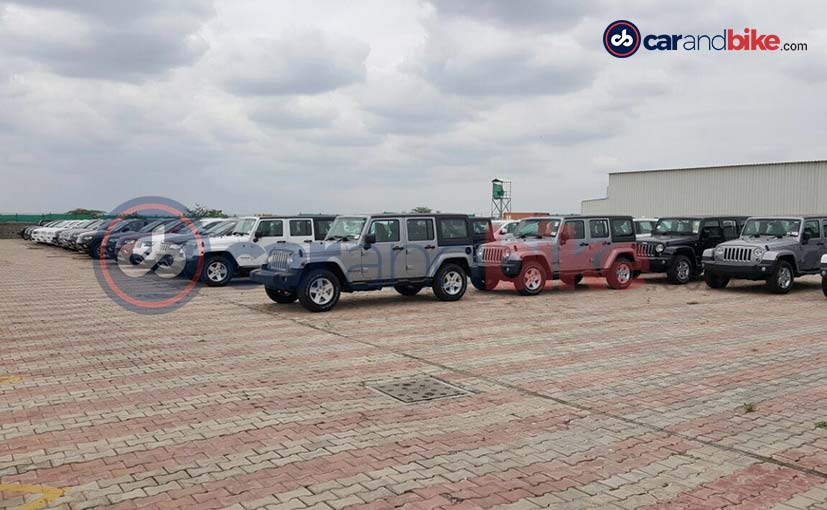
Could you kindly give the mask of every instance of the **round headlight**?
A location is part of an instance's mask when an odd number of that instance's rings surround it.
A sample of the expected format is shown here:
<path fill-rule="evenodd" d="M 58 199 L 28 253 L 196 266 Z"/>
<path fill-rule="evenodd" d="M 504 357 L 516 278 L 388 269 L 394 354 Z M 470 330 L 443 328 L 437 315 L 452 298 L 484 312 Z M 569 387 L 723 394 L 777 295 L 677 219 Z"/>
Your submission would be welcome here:
<path fill-rule="evenodd" d="M 510 257 L 511 253 L 511 249 L 506 247 L 503 252 L 503 257 L 504 259 Z"/>
<path fill-rule="evenodd" d="M 661 253 L 663 252 L 665 248 L 664 244 L 657 244 L 655 247 L 655 248 L 656 253 Z"/>
<path fill-rule="evenodd" d="M 752 259 L 757 262 L 761 260 L 765 252 L 764 248 L 757 247 L 753 249 L 752 254 Z"/>
<path fill-rule="evenodd" d="M 484 250 L 484 246 L 480 246 L 477 250 L 476 254 L 477 258 L 483 259 Z"/>
<path fill-rule="evenodd" d="M 722 258 L 724 254 L 724 249 L 722 246 L 718 246 L 715 250 L 715 257 L 718 258 Z"/>

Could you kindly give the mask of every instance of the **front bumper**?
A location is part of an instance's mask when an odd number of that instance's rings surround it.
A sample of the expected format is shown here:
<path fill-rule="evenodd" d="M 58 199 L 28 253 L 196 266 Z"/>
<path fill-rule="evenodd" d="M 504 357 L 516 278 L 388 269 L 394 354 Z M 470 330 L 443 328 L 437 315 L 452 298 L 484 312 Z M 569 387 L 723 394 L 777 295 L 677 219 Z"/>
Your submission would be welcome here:
<path fill-rule="evenodd" d="M 647 257 L 637 256 L 636 258 L 639 270 L 643 272 L 647 272 L 658 273 L 667 272 L 671 261 L 671 257 Z"/>
<path fill-rule="evenodd" d="M 283 272 L 262 268 L 251 271 L 249 277 L 253 281 L 265 285 L 265 287 L 278 290 L 284 290 L 293 291 L 298 287 L 301 276 L 300 272 L 293 271 Z"/>
<path fill-rule="evenodd" d="M 768 278 L 773 273 L 774 265 L 772 262 L 765 262 L 745 264 L 722 263 L 705 259 L 703 263 L 705 272 L 729 277 L 738 279 L 761 280 Z"/>
<path fill-rule="evenodd" d="M 515 278 L 520 274 L 522 267 L 522 260 L 518 260 L 508 259 L 499 264 L 491 263 L 475 264 L 472 268 L 472 277 L 484 280 L 493 277 L 498 280 L 511 279 Z"/>

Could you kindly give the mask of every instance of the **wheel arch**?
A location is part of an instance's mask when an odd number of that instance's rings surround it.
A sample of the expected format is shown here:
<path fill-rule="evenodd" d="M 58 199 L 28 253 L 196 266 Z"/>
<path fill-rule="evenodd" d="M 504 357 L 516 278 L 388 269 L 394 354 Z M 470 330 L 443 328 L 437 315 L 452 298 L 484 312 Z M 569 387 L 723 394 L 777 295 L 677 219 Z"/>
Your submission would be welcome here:
<path fill-rule="evenodd" d="M 535 253 L 522 258 L 523 265 L 528 262 L 538 262 L 542 267 L 546 274 L 545 275 L 546 279 L 551 280 L 553 276 L 553 270 L 549 262 L 546 257 L 540 254 Z"/>
<path fill-rule="evenodd" d="M 331 272 L 339 279 L 341 287 L 347 287 L 349 283 L 343 270 L 337 262 L 329 261 L 320 261 L 318 262 L 312 262 L 307 264 L 304 268 L 302 273 L 317 269 L 323 269 Z"/>

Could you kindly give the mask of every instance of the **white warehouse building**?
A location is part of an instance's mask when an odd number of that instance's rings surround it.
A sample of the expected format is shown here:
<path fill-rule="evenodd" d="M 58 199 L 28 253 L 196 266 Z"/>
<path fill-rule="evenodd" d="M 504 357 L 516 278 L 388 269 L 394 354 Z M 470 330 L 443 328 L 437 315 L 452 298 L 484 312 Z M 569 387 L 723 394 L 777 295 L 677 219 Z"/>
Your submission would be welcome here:
<path fill-rule="evenodd" d="M 659 217 L 679 215 L 725 214 L 748 215 L 827 214 L 827 161 L 794 162 L 620 172 L 610 173 L 606 198 L 581 201 L 581 214 L 623 214 L 638 217 Z"/>

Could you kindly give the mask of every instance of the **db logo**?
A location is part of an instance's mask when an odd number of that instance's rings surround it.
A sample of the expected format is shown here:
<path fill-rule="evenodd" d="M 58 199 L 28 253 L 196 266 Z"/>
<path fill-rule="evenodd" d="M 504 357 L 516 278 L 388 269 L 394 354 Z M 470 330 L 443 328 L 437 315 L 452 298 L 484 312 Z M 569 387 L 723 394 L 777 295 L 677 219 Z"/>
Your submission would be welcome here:
<path fill-rule="evenodd" d="M 603 33 L 603 43 L 606 50 L 612 55 L 618 58 L 625 58 L 634 54 L 639 48 L 641 38 L 639 30 L 633 23 L 623 20 L 619 20 L 610 24 Z"/>

